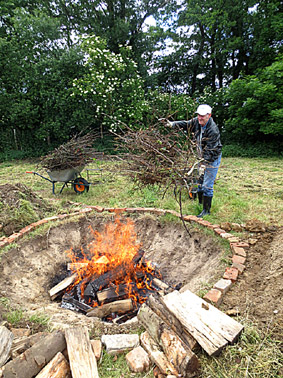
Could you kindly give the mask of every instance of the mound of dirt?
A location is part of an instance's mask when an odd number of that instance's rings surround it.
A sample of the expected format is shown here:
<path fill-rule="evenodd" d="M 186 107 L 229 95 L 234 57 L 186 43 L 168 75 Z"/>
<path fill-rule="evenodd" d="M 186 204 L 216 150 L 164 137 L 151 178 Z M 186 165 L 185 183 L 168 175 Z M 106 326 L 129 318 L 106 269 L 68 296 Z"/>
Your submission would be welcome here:
<path fill-rule="evenodd" d="M 0 211 L 1 215 L 0 232 L 0 236 L 8 236 L 33 222 L 43 218 L 51 209 L 50 205 L 26 186 L 20 183 L 17 183 L 13 185 L 10 184 L 0 185 Z"/>

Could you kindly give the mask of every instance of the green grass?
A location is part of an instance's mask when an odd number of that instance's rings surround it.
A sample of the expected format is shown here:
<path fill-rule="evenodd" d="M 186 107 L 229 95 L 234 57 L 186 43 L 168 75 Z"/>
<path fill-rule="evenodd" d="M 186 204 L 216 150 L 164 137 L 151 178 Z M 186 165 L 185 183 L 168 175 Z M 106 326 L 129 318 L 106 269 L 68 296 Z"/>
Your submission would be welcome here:
<path fill-rule="evenodd" d="M 211 215 L 205 218 L 214 223 L 227 222 L 243 223 L 250 219 L 256 218 L 264 222 L 282 224 L 283 204 L 283 165 L 281 159 L 273 159 L 223 158 L 216 182 Z M 102 168 L 102 178 L 101 183 L 91 185 L 89 192 L 78 196 L 71 187 L 65 188 L 60 196 L 59 191 L 62 185 L 57 182 L 55 197 L 52 193 L 52 184 L 36 176 L 24 173 L 28 170 L 36 170 L 36 163 L 17 161 L 9 164 L 5 163 L 0 164 L 0 178 L 2 184 L 8 183 L 12 184 L 20 182 L 28 186 L 36 193 L 46 199 L 55 206 L 54 212 L 62 211 L 65 204 L 71 201 L 84 203 L 88 205 L 98 205 L 106 207 L 156 207 L 180 211 L 178 205 L 174 198 L 173 189 L 169 187 L 163 199 L 165 188 L 160 188 L 156 185 L 140 188 L 129 177 L 121 174 L 119 162 L 95 162 L 89 168 Z M 183 214 L 197 214 L 200 209 L 196 201 L 189 200 L 184 192 L 183 201 Z M 96 176 L 90 176 L 89 180 L 97 181 Z M 86 170 L 81 173 L 86 179 Z M 46 176 L 45 171 L 38 171 L 42 174 Z"/>

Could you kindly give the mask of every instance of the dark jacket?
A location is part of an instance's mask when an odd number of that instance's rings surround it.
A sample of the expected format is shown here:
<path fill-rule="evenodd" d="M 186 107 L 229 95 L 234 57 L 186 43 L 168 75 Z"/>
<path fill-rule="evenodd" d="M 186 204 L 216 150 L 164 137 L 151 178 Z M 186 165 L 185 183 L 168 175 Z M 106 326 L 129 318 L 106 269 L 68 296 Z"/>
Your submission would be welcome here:
<path fill-rule="evenodd" d="M 202 135 L 200 147 L 201 147 L 202 155 L 205 161 L 212 162 L 216 160 L 220 156 L 222 149 L 222 145 L 220 139 L 220 134 L 219 130 L 217 126 L 211 116 Z M 192 134 L 194 140 L 196 140 L 199 144 L 199 140 L 201 131 L 201 126 L 198 121 L 197 117 L 189 121 L 176 121 L 172 123 L 173 127 L 177 126 L 181 128 L 189 134 Z"/>

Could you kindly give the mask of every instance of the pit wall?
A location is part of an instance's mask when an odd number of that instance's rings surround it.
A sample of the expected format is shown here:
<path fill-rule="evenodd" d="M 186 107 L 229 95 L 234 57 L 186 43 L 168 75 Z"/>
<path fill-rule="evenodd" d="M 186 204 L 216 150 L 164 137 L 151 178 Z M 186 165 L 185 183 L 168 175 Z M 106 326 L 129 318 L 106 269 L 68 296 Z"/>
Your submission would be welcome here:
<path fill-rule="evenodd" d="M 250 245 L 246 242 L 240 241 L 240 239 L 220 228 L 220 225 L 211 223 L 193 215 L 183 215 L 183 220 L 186 222 L 195 223 L 212 230 L 220 237 L 227 240 L 229 242 L 232 253 L 232 265 L 225 268 L 223 276 L 206 294 L 203 299 L 217 307 L 221 304 L 223 297 L 243 272 L 245 268 L 245 263 L 247 255 L 247 250 Z M 151 213 L 157 215 L 171 214 L 176 217 L 182 219 L 182 215 L 174 210 L 166 210 L 155 208 L 105 208 L 98 206 L 89 206 L 72 213 L 49 217 L 31 224 L 25 227 L 17 233 L 15 233 L 8 237 L 2 237 L 0 240 L 0 249 L 6 246 L 16 242 L 24 236 L 44 224 L 53 221 L 62 220 L 74 216 L 78 216 L 95 211 L 99 213 L 106 212 L 123 214 L 121 213 Z"/>

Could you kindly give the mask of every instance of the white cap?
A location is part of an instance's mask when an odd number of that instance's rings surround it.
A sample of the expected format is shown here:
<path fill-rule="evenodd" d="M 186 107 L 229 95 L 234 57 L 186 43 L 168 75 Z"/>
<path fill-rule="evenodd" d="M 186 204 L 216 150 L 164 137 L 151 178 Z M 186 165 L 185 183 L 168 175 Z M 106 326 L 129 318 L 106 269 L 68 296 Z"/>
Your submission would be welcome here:
<path fill-rule="evenodd" d="M 197 109 L 196 113 L 203 116 L 207 114 L 211 114 L 212 113 L 212 109 L 209 105 L 205 104 L 201 104 L 203 105 L 199 105 Z"/>

